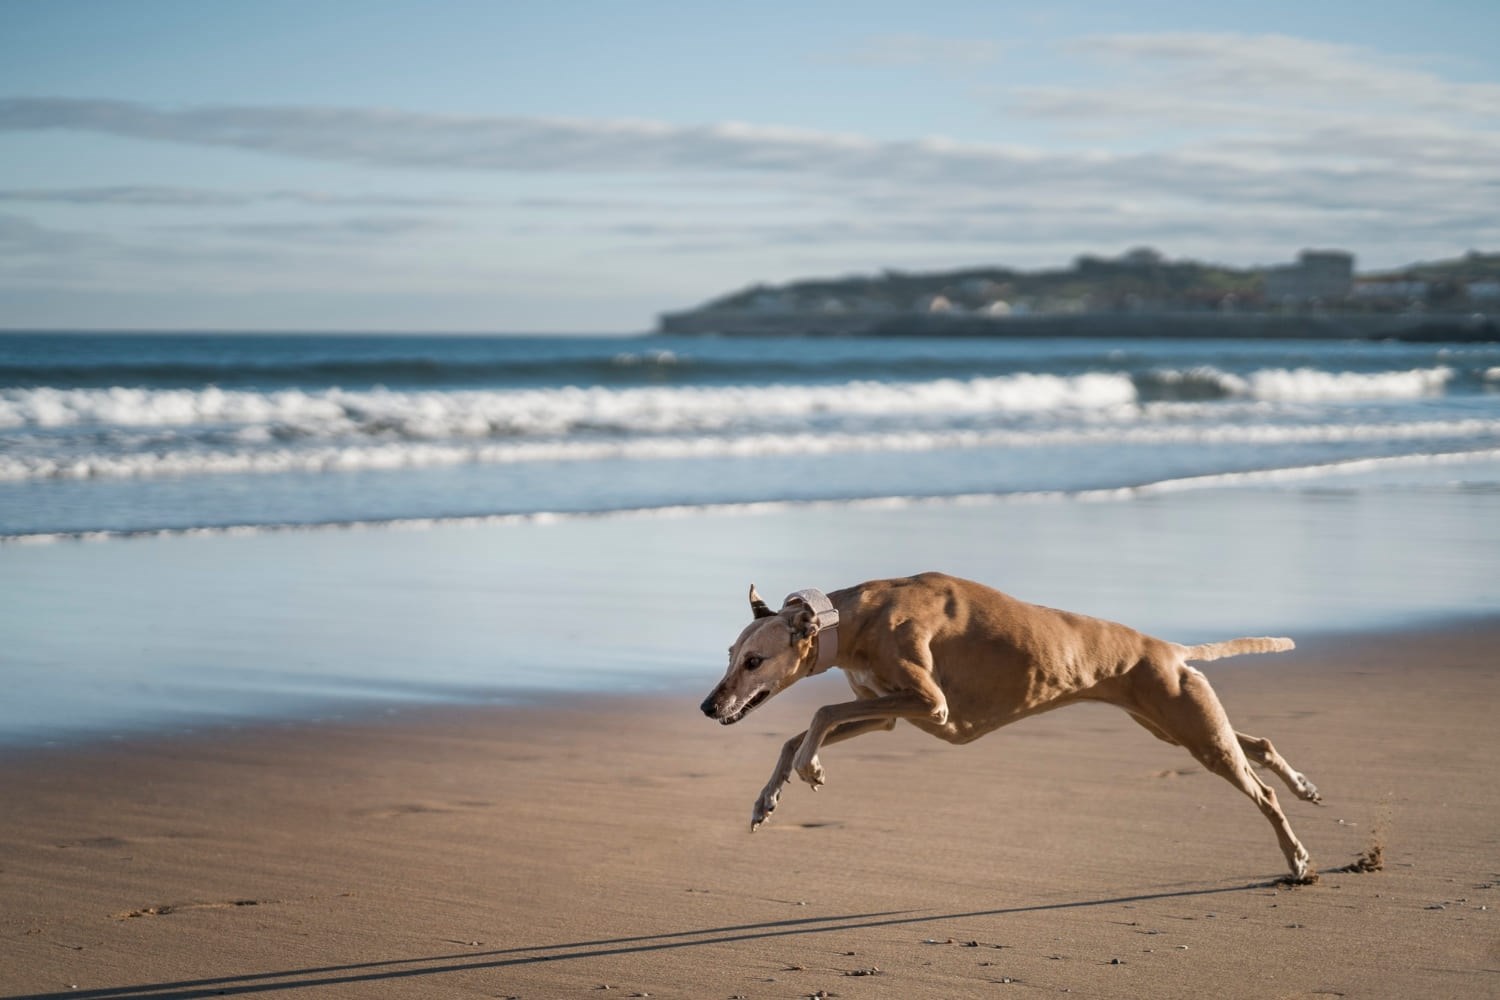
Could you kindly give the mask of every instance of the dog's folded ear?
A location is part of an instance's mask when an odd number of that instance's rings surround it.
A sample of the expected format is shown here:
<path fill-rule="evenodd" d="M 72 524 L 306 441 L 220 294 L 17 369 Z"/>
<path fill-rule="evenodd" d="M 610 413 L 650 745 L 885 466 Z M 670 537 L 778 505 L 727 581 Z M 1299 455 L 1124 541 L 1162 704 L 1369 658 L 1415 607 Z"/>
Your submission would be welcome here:
<path fill-rule="evenodd" d="M 807 639 L 817 634 L 819 630 L 819 625 L 816 614 L 805 605 L 799 605 L 790 622 L 793 634 L 798 640 Z"/>
<path fill-rule="evenodd" d="M 749 599 L 753 614 L 756 619 L 774 616 L 775 614 L 764 601 L 756 589 L 755 585 L 752 583 L 749 590 Z"/>

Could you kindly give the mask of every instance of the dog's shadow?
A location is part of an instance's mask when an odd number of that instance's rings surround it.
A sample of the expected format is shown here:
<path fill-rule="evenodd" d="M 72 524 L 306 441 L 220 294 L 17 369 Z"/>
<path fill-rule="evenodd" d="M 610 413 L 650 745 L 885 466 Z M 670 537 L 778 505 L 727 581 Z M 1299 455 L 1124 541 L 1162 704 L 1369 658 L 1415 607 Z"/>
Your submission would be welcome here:
<path fill-rule="evenodd" d="M 1277 886 L 1277 881 L 1261 881 L 1238 885 L 1039 904 L 965 912 L 935 913 L 918 910 L 901 910 L 790 919 L 635 936 L 285 970 L 220 977 L 24 995 L 34 1000 L 103 1000 L 108 997 L 135 1000 L 179 1000 L 410 979 L 456 972 L 468 972 L 722 944 L 771 938 L 853 931 L 864 929 L 1136 903 L 1249 891 Z M 0 1000 L 21 1000 L 18 995 Z"/>

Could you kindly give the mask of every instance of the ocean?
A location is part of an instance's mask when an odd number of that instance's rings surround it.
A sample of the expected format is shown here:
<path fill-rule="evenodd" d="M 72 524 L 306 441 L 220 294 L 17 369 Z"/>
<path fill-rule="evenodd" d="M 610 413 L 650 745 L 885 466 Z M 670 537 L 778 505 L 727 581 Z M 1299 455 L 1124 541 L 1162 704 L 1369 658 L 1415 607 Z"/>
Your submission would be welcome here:
<path fill-rule="evenodd" d="M 745 587 L 753 580 L 768 595 L 935 568 L 974 577 L 1024 598 L 1122 620 L 1184 642 L 1247 634 L 1312 634 L 1494 613 L 1500 595 L 1500 345 L 1316 341 L 200 335 L 0 334 L 0 637 L 0 742 L 23 745 L 260 720 L 583 693 L 677 690 L 690 708 L 722 670 L 723 649 L 743 624 Z"/>
<path fill-rule="evenodd" d="M 11 540 L 547 515 L 578 515 L 669 507 L 1164 488 L 1226 477 L 1261 480 L 1347 467 L 1404 469 L 1440 464 L 1443 474 L 1500 450 L 1500 345 L 1445 346 L 1371 342 L 947 340 L 9 334 L 0 336 L 0 538 Z"/>

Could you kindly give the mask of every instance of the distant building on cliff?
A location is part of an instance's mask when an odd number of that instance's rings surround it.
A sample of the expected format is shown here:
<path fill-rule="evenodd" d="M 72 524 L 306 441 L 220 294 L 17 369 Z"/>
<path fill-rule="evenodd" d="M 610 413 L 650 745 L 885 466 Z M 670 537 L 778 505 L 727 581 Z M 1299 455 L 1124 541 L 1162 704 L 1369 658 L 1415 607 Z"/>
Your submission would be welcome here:
<path fill-rule="evenodd" d="M 1427 281 L 1396 278 L 1386 278 L 1356 282 L 1350 297 L 1356 302 L 1394 308 L 1425 302 L 1431 290 L 1431 284 Z"/>
<path fill-rule="evenodd" d="M 1354 256 L 1348 252 L 1336 250 L 1302 250 L 1297 263 L 1268 269 L 1265 278 L 1265 300 L 1270 305 L 1321 303 L 1326 304 L 1342 302 L 1349 296 L 1353 286 Z"/>

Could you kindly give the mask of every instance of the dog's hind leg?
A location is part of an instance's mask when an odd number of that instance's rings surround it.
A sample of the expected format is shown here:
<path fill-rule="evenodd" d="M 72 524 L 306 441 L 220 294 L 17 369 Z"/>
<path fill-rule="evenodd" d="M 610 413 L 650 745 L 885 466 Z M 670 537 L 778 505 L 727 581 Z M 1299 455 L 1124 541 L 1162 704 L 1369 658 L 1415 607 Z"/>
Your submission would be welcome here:
<path fill-rule="evenodd" d="M 793 760 L 808 734 L 804 731 L 784 743 L 771 778 L 752 807 L 751 832 L 755 831 L 775 810 L 781 791 L 791 778 Z M 824 747 L 867 732 L 894 729 L 896 719 L 870 719 L 847 723 L 835 728 L 823 742 Z M 810 773 L 817 777 L 817 783 L 809 782 L 815 788 L 823 782 L 821 766 L 815 755 L 810 764 Z"/>
<path fill-rule="evenodd" d="M 1145 717 L 1135 712 L 1130 712 L 1131 717 L 1139 724 L 1159 740 L 1174 746 L 1180 746 L 1180 743 L 1165 732 L 1154 723 Z"/>
<path fill-rule="evenodd" d="M 1272 826 L 1294 879 L 1305 880 L 1310 872 L 1308 852 L 1297 839 L 1272 790 L 1255 773 L 1215 693 L 1201 673 L 1180 663 L 1143 662 L 1132 674 L 1132 692 L 1137 703 L 1128 710 L 1142 716 L 1174 742 L 1181 744 L 1208 770 L 1224 778 L 1250 798 Z"/>
<path fill-rule="evenodd" d="M 1257 776 L 1236 744 L 1233 754 L 1220 754 L 1212 751 L 1198 758 L 1209 770 L 1225 778 L 1250 797 L 1273 827 L 1293 878 L 1299 881 L 1307 880 L 1310 869 L 1310 858 L 1304 846 L 1298 841 L 1278 803 L 1274 790 Z"/>
<path fill-rule="evenodd" d="M 1252 762 L 1273 771 L 1298 797 L 1310 802 L 1321 803 L 1321 797 L 1316 787 L 1305 775 L 1291 767 L 1268 740 L 1236 731 L 1235 735 L 1242 750 Z M 1157 738 L 1172 745 L 1180 745 L 1178 741 L 1163 731 L 1148 719 L 1138 714 L 1131 713 L 1135 721 Z"/>
<path fill-rule="evenodd" d="M 1272 771 L 1299 797 L 1309 802 L 1320 803 L 1321 797 L 1316 786 L 1301 773 L 1292 768 L 1276 750 L 1269 740 L 1252 736 L 1241 732 L 1236 732 L 1236 736 L 1242 749 L 1252 761 Z"/>

